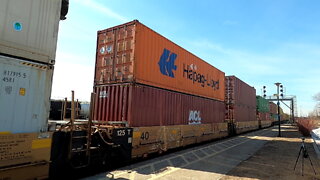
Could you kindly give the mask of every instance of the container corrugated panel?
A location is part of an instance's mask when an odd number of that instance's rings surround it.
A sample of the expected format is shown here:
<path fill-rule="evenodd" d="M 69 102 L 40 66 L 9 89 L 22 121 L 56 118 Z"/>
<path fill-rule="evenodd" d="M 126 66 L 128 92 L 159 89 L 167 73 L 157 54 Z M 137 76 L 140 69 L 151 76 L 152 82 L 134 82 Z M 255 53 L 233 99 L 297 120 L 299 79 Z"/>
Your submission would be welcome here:
<path fill-rule="evenodd" d="M 269 107 L 269 103 L 268 100 L 267 100 L 264 98 L 260 96 L 256 96 L 257 110 L 260 112 L 268 112 L 270 111 Z"/>
<path fill-rule="evenodd" d="M 131 22 L 104 30 L 98 32 L 96 61 L 95 78 L 95 85 L 101 85 L 114 83 L 135 82 L 176 91 L 224 101 L 224 73 L 191 53 L 172 42 L 149 28 L 137 21 Z"/>
<path fill-rule="evenodd" d="M 247 107 L 248 106 L 240 105 L 235 105 L 234 108 L 234 119 L 236 122 L 253 121 L 257 121 L 256 116 L 256 109 Z"/>
<path fill-rule="evenodd" d="M 264 121 L 271 121 L 270 113 L 266 112 L 258 112 L 257 117 L 258 115 L 259 120 Z"/>
<path fill-rule="evenodd" d="M 58 27 L 60 18 L 61 0 L 51 0 L 47 1 L 41 0 L 0 0 L 0 53 L 11 55 L 50 64 L 54 64 L 56 50 L 58 31 Z"/>
<path fill-rule="evenodd" d="M 226 82 L 225 88 L 226 86 L 226 103 L 236 104 L 239 105 L 243 105 L 251 107 L 256 108 L 256 92 L 255 88 L 250 86 L 246 83 L 241 80 L 235 76 L 226 76 L 225 79 L 225 84 Z"/>
<path fill-rule="evenodd" d="M 225 85 L 226 91 L 225 95 L 226 107 L 226 118 L 227 120 L 231 120 L 234 122 L 255 121 L 256 121 L 256 92 L 255 88 L 250 86 L 235 76 L 226 76 L 225 79 Z"/>
<path fill-rule="evenodd" d="M 269 102 L 269 107 L 271 115 L 272 114 L 277 114 L 278 109 L 277 111 L 277 105 L 275 103 L 271 102 Z"/>
<path fill-rule="evenodd" d="M 53 70 L 53 67 L 51 66 L 10 58 L 4 56 L 0 56 L 0 123 L 0 132 L 22 133 L 46 131 L 50 105 L 49 99 L 50 99 Z"/>
<path fill-rule="evenodd" d="M 224 121 L 224 103 L 220 101 L 175 92 L 167 90 L 143 85 L 131 84 L 125 83 L 127 84 L 119 84 L 100 86 L 95 87 L 95 91 L 97 94 L 95 103 L 94 120 L 105 121 L 123 121 L 128 122 L 131 127 L 154 126 L 182 125 L 193 124 L 201 124 L 220 123 Z"/>

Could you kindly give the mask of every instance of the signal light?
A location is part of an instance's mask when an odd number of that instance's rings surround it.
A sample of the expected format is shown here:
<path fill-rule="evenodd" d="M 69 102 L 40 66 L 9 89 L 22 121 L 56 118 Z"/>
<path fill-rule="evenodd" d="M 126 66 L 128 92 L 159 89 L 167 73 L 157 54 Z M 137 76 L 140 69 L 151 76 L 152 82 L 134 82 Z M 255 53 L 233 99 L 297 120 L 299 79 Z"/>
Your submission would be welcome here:
<path fill-rule="evenodd" d="M 280 88 L 280 95 L 283 99 L 284 94 L 283 93 L 283 85 L 281 83 Z"/>
<path fill-rule="evenodd" d="M 263 86 L 263 96 L 265 99 L 266 95 L 266 86 Z"/>

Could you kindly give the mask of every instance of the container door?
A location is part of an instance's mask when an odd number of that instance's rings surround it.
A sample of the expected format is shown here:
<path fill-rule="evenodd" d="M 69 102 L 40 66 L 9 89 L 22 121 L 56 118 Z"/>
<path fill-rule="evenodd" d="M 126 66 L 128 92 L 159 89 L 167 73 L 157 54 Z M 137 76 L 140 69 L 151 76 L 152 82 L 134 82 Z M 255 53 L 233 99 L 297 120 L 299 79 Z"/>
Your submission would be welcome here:
<path fill-rule="evenodd" d="M 102 84 L 124 82 L 131 82 L 133 79 L 133 68 L 134 48 L 135 30 L 136 25 L 133 23 L 120 26 L 102 31 L 98 33 L 98 41 L 97 50 L 96 65 L 95 84 L 97 85 Z"/>
<path fill-rule="evenodd" d="M 47 123 L 50 105 L 49 103 L 51 91 L 52 78 L 53 70 L 52 66 L 44 65 L 1 56 L 0 57 L 0 132 L 22 133 L 47 131 Z"/>
<path fill-rule="evenodd" d="M 96 95 L 94 110 L 94 117 L 93 115 L 94 120 L 103 121 L 124 122 L 128 122 L 130 117 L 130 113 L 132 94 L 132 89 L 133 88 L 128 85 L 110 85 L 106 86 L 98 86 L 94 88 Z"/>

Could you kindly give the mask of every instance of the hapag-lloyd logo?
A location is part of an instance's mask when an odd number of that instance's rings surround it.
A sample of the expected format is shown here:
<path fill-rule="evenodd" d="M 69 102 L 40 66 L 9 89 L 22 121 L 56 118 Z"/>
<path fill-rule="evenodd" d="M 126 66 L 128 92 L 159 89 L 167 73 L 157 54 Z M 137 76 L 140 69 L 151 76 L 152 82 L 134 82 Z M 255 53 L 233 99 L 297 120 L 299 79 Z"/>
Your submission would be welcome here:
<path fill-rule="evenodd" d="M 219 79 L 215 80 L 207 74 L 205 74 L 198 72 L 197 67 L 195 64 L 187 65 L 183 63 L 183 71 L 182 76 L 187 79 L 192 81 L 194 85 L 195 83 L 199 84 L 202 87 L 210 87 L 214 90 L 218 90 L 219 88 Z M 178 55 L 174 53 L 169 50 L 164 48 L 163 52 L 158 63 L 160 71 L 162 74 L 168 76 L 175 79 L 174 72 L 172 72 L 177 70 L 177 66 L 175 65 L 175 61 Z"/>
<path fill-rule="evenodd" d="M 194 65 L 187 65 L 183 64 L 183 77 L 184 77 L 192 81 L 194 85 L 194 83 L 196 83 L 200 84 L 201 87 L 210 87 L 214 90 L 218 90 L 220 86 L 219 85 L 219 79 L 217 80 L 215 80 L 207 74 L 206 75 L 198 72 Z"/>
<path fill-rule="evenodd" d="M 160 72 L 164 75 L 174 78 L 174 75 L 173 70 L 177 70 L 177 66 L 174 64 L 177 57 L 177 54 L 173 53 L 166 49 L 165 48 L 162 54 L 158 63 L 160 70 Z"/>

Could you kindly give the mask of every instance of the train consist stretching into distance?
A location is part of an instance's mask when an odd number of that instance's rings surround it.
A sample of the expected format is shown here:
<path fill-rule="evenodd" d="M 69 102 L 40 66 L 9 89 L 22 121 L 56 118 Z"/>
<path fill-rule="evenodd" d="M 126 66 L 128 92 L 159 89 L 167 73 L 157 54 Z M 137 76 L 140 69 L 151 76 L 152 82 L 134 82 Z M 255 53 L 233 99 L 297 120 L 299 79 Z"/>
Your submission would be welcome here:
<path fill-rule="evenodd" d="M 53 136 L 52 162 L 54 167 L 66 167 L 61 162 L 66 162 L 66 159 L 59 159 L 61 154 L 66 154 L 63 158 L 70 157 L 67 161 L 75 167 L 87 166 L 91 164 L 103 166 L 113 164 L 120 160 L 125 161 L 141 157 L 145 157 L 153 153 L 162 153 L 168 150 L 229 136 L 270 126 L 277 121 L 277 106 L 260 96 L 256 96 L 256 90 L 235 76 L 227 76 L 221 71 L 137 21 L 137 20 L 104 30 L 98 31 L 94 85 L 94 95 L 91 102 L 91 122 L 84 124 L 72 125 L 76 128 L 60 128 Z"/>
<path fill-rule="evenodd" d="M 0 29 L 0 89 L 0 179 L 16 179 L 45 178 L 49 176 L 49 168 L 51 178 L 61 178 L 67 170 L 107 166 L 120 162 L 125 162 L 154 153 L 162 153 L 168 150 L 225 137 L 270 126 L 277 120 L 277 105 L 256 94 L 256 89 L 234 76 L 226 76 L 223 72 L 147 27 L 136 20 L 97 32 L 94 85 L 91 99 L 89 119 L 83 120 L 75 119 L 75 109 L 80 109 L 81 104 L 72 102 L 69 106 L 70 112 L 70 121 L 50 121 L 48 128 L 50 105 L 50 97 L 57 41 L 59 21 L 65 19 L 68 9 L 68 0 L 43 1 L 39 0 L 5 0 L 0 2 L 0 7 L 7 7 L 0 11 L 1 26 L 7 29 Z M 285 120 L 289 117 L 281 111 L 281 119 Z M 64 115 L 51 115 L 53 117 L 64 119 Z M 52 105 L 51 110 L 55 112 L 54 107 L 64 107 L 59 105 Z"/>

